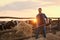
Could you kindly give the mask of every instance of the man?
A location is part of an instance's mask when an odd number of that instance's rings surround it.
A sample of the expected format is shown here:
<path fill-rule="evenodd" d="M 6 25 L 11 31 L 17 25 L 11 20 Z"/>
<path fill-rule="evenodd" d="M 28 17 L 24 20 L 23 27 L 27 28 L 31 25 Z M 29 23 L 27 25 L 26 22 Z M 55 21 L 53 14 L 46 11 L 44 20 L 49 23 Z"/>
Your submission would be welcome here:
<path fill-rule="evenodd" d="M 37 22 L 36 34 L 36 39 L 38 39 L 38 36 L 41 31 L 43 32 L 43 35 L 45 39 L 46 37 L 46 25 L 45 27 L 47 18 L 46 16 L 43 12 L 42 14 L 42 9 L 40 7 L 38 10 L 39 14 L 36 16 Z"/>

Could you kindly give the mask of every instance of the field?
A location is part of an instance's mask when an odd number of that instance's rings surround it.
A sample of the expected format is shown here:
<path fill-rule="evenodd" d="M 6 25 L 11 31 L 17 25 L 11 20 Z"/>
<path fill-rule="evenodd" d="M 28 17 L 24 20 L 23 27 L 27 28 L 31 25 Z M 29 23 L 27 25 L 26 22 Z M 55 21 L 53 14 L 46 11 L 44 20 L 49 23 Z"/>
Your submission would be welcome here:
<path fill-rule="evenodd" d="M 36 40 L 35 37 L 33 36 L 32 38 L 32 35 L 34 35 L 33 30 L 33 26 L 24 22 L 20 22 L 18 25 L 11 29 L 12 30 L 6 29 L 9 31 L 4 32 L 6 31 L 3 32 L 2 30 L 0 33 L 0 40 Z M 56 31 L 56 34 L 51 33 L 49 32 L 48 31 L 47 36 L 46 40 L 60 40 L 60 31 Z M 37 40 L 44 40 L 43 36 L 41 35 L 39 35 L 39 38 Z M 49 30 L 48 28 L 47 31 Z M 48 27 L 48 26 L 47 25 L 47 27 Z M 53 32 L 54 32 L 54 31 L 53 30 Z"/>

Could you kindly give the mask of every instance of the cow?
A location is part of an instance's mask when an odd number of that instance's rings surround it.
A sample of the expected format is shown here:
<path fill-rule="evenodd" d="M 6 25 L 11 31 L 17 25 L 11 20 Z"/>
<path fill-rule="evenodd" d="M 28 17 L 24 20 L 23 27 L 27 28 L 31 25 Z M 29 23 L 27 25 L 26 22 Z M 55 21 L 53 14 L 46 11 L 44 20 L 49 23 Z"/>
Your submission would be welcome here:
<path fill-rule="evenodd" d="M 4 23 L 0 23 L 0 30 L 3 30 L 10 29 L 16 26 L 17 25 L 17 21 L 14 21 L 12 20 Z"/>

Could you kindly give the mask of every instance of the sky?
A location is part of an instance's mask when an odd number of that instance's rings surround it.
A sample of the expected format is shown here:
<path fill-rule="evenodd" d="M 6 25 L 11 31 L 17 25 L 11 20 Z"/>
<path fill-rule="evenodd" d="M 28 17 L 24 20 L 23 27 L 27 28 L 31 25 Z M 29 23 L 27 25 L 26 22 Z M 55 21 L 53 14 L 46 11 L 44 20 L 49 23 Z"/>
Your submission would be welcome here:
<path fill-rule="evenodd" d="M 36 17 L 36 16 L 38 13 L 38 8 L 42 8 L 42 12 L 46 14 L 47 17 L 60 17 L 60 0 L 0 0 L 0 16 L 6 16 L 19 17 Z"/>

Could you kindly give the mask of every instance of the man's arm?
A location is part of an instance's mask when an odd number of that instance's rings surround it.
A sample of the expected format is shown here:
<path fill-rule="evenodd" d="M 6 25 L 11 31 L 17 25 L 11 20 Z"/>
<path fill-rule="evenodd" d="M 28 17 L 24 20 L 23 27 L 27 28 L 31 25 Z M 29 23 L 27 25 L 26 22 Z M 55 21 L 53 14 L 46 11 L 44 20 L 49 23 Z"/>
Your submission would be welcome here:
<path fill-rule="evenodd" d="M 47 20 L 47 17 L 44 13 L 44 16 Z"/>
<path fill-rule="evenodd" d="M 49 22 L 49 21 L 46 15 L 44 13 L 44 16 L 46 20 L 46 24 L 50 23 Z"/>

